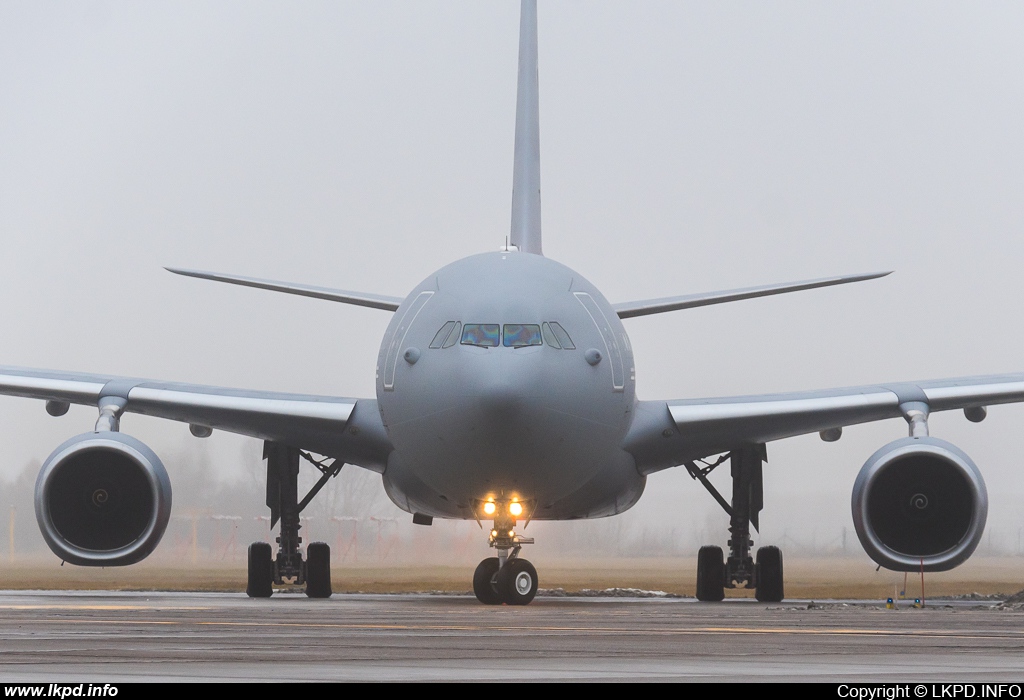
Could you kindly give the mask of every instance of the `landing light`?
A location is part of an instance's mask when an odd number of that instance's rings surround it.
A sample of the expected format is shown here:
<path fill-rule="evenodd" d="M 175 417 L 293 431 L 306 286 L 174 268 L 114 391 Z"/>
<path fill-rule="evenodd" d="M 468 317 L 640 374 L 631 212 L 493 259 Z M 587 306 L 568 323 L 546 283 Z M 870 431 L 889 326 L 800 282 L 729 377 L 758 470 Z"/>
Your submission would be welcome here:
<path fill-rule="evenodd" d="M 517 502 L 512 502 L 509 506 L 509 512 L 511 516 L 517 517 L 521 515 L 523 511 L 522 504 Z"/>
<path fill-rule="evenodd" d="M 493 537 L 497 537 L 498 535 L 498 531 L 496 530 L 492 530 L 491 532 L 491 536 Z"/>
<path fill-rule="evenodd" d="M 513 538 L 515 535 L 514 531 L 513 530 L 509 530 L 508 532 L 508 536 L 509 538 Z"/>
<path fill-rule="evenodd" d="M 484 504 L 483 508 L 485 515 L 493 515 L 496 511 L 496 506 L 494 502 L 489 501 Z"/>

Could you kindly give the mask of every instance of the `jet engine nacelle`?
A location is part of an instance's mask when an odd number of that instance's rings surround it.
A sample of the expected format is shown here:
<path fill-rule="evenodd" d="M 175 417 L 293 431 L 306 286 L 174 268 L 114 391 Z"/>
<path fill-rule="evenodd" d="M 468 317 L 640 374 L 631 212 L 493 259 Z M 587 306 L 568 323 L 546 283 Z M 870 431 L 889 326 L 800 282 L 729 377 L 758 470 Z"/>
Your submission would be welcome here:
<path fill-rule="evenodd" d="M 35 492 L 35 508 L 38 523 L 45 541 L 53 552 L 64 561 L 83 566 L 116 566 L 132 564 L 142 560 L 156 548 L 167 526 L 171 508 L 171 486 L 165 468 L 152 450 L 136 439 L 118 432 L 99 432 L 79 435 L 63 443 L 45 461 L 38 475 Z"/>
<path fill-rule="evenodd" d="M 952 569 L 967 560 L 980 542 L 986 521 L 988 502 L 986 489 L 980 472 L 971 459 L 956 446 L 933 437 L 908 437 L 885 445 L 867 460 L 855 481 L 852 498 L 853 518 L 857 534 L 866 552 L 877 564 L 896 571 L 944 571 Z"/>

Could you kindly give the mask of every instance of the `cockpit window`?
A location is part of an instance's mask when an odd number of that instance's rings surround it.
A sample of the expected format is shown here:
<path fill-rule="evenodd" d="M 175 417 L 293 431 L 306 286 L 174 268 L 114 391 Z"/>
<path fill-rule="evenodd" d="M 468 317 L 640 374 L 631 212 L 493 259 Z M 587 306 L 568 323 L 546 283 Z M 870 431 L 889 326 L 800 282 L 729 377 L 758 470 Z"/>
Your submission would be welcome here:
<path fill-rule="evenodd" d="M 456 324 L 456 321 L 449 321 L 440 329 L 434 337 L 429 346 L 429 348 L 436 349 L 441 348 L 444 343 L 449 337 Z"/>
<path fill-rule="evenodd" d="M 466 345 L 472 345 L 482 347 L 497 347 L 499 343 L 500 333 L 500 328 L 499 324 L 474 324 L 466 323 L 463 328 L 461 344 Z"/>
<path fill-rule="evenodd" d="M 462 324 L 460 322 L 456 322 L 455 327 L 451 332 L 442 347 L 446 349 L 451 347 L 460 341 Z"/>
<path fill-rule="evenodd" d="M 561 349 L 561 346 L 551 330 L 549 323 L 546 322 L 542 324 L 542 333 L 544 341 L 550 346 L 557 349 Z"/>
<path fill-rule="evenodd" d="M 504 324 L 503 335 L 503 346 L 517 348 L 522 347 L 542 345 L 541 329 L 539 324 Z"/>
<path fill-rule="evenodd" d="M 551 331 L 554 335 L 562 349 L 575 349 L 575 346 L 567 333 L 558 322 L 551 322 L 545 326 L 550 326 Z"/>

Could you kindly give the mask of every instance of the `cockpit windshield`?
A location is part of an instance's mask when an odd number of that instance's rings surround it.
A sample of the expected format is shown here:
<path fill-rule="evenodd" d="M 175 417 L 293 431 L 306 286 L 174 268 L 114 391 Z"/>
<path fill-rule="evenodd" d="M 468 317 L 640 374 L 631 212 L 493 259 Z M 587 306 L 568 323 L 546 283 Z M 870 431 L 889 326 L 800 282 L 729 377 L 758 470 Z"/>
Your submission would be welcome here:
<path fill-rule="evenodd" d="M 498 347 L 500 338 L 500 328 L 499 324 L 489 324 L 467 323 L 463 329 L 461 344 L 483 347 Z"/>
<path fill-rule="evenodd" d="M 505 324 L 503 330 L 503 346 L 517 348 L 530 346 L 543 345 L 540 324 Z"/>
<path fill-rule="evenodd" d="M 489 348 L 502 346 L 513 348 L 518 348 L 547 345 L 557 349 L 576 349 L 565 330 L 556 322 L 545 322 L 541 324 L 492 324 L 468 323 L 464 325 L 457 321 L 448 321 L 438 331 L 428 346 L 432 349 L 449 348 L 458 344 Z"/>

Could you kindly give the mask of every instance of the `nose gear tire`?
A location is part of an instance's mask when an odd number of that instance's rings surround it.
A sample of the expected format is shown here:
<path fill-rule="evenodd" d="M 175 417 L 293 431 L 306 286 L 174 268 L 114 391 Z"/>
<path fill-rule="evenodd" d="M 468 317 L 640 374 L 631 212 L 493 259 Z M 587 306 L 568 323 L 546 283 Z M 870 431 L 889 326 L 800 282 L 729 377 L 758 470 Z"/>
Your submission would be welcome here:
<path fill-rule="evenodd" d="M 473 590 L 478 600 L 485 605 L 499 605 L 503 602 L 503 598 L 495 587 L 494 581 L 500 566 L 498 558 L 492 557 L 482 560 L 474 572 L 473 581 Z"/>
<path fill-rule="evenodd" d="M 496 587 L 508 605 L 526 605 L 532 601 L 536 594 L 538 587 L 538 579 L 536 569 L 529 561 L 522 559 L 514 559 L 501 568 L 497 575 L 496 582 Z"/>

